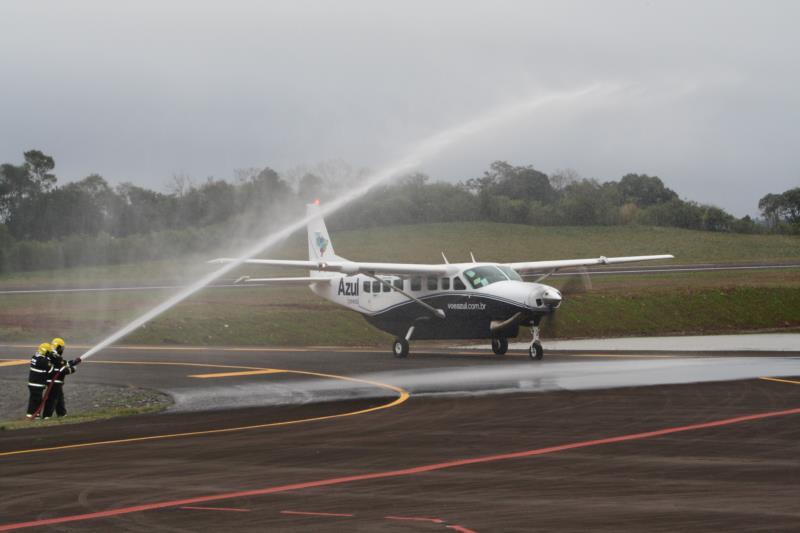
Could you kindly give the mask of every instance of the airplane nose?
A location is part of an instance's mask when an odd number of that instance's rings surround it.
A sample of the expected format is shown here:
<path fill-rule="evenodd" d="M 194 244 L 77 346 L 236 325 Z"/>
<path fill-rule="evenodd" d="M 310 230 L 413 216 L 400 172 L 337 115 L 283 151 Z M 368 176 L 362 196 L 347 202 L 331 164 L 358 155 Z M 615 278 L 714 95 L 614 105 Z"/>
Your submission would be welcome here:
<path fill-rule="evenodd" d="M 542 298 L 544 303 L 552 308 L 557 308 L 561 304 L 562 300 L 562 295 L 558 290 L 551 287 L 549 287 L 542 293 Z"/>
<path fill-rule="evenodd" d="M 528 297 L 528 305 L 531 307 L 542 307 L 546 306 L 552 309 L 558 308 L 561 304 L 562 298 L 561 292 L 552 287 L 547 286 L 543 287 L 537 287 L 531 291 Z"/>

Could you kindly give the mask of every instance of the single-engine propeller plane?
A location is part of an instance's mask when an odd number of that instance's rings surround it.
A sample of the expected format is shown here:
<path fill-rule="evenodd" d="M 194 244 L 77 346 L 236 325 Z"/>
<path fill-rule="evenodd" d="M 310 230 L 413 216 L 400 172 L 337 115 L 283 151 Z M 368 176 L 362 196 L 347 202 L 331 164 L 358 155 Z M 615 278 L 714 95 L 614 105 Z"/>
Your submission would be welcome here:
<path fill-rule="evenodd" d="M 532 337 L 529 352 L 530 359 L 541 360 L 544 356 L 539 334 L 541 319 L 554 313 L 562 303 L 562 293 L 557 289 L 540 282 L 561 268 L 669 259 L 673 255 L 658 255 L 502 263 L 477 262 L 473 255 L 469 263 L 449 263 L 443 253 L 444 264 L 426 264 L 360 262 L 350 261 L 336 254 L 318 205 L 312 203 L 308 208 L 308 260 L 249 259 L 244 263 L 275 267 L 309 269 L 309 276 L 276 278 L 241 278 L 236 282 L 283 285 L 307 285 L 314 293 L 335 303 L 362 314 L 371 325 L 396 336 L 392 349 L 395 357 L 406 357 L 409 353 L 409 341 L 429 339 L 490 339 L 494 354 L 502 355 L 508 350 L 508 339 L 517 337 L 520 326 L 531 327 Z M 533 282 L 523 281 L 521 274 L 545 271 Z M 229 258 L 219 258 L 211 262 L 219 263 L 235 261 Z"/>

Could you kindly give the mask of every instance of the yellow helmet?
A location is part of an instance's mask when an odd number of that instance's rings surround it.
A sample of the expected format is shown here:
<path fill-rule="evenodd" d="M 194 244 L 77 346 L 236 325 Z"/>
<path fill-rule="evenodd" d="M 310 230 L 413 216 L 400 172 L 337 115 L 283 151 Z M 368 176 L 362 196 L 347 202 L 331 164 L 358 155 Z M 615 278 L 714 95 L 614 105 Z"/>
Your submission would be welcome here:
<path fill-rule="evenodd" d="M 39 345 L 38 351 L 40 354 L 45 355 L 50 352 L 52 352 L 52 348 L 51 344 L 47 343 L 43 343 Z"/>
<path fill-rule="evenodd" d="M 59 347 L 59 346 L 63 348 L 65 347 L 65 343 L 63 339 L 61 338 L 55 338 L 51 341 L 50 345 L 51 344 L 53 348 Z"/>

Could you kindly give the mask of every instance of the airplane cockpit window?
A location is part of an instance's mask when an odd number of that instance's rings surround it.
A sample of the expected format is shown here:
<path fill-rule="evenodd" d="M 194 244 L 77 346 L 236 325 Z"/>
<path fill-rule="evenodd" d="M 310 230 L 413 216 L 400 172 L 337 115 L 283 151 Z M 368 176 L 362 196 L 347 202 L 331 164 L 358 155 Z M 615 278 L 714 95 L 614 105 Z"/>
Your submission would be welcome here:
<path fill-rule="evenodd" d="M 508 279 L 504 273 L 496 266 L 484 266 L 466 269 L 463 273 L 467 280 L 473 288 L 478 289 L 499 281 L 505 281 Z"/>
<path fill-rule="evenodd" d="M 465 290 L 466 288 L 465 283 L 464 285 L 463 281 L 457 276 L 453 278 L 453 286 L 455 290 Z"/>
<path fill-rule="evenodd" d="M 502 265 L 497 266 L 505 273 L 509 280 L 522 281 L 522 279 L 518 273 L 515 270 L 508 266 Z"/>

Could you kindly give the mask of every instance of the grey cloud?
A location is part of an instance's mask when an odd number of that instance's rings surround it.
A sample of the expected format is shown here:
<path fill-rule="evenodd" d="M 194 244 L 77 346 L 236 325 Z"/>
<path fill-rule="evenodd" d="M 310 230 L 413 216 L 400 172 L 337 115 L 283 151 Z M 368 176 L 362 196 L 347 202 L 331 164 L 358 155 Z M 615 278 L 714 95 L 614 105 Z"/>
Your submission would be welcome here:
<path fill-rule="evenodd" d="M 719 205 L 739 214 L 754 213 L 759 196 L 796 186 L 800 179 L 797 151 L 800 108 L 797 33 L 800 6 L 793 2 L 445 2 L 197 2 L 193 1 L 113 3 L 99 1 L 30 3 L 20 0 L 0 4 L 0 161 L 19 161 L 22 151 L 35 146 L 55 156 L 62 179 L 75 179 L 95 171 L 116 182 L 127 180 L 160 188 L 172 173 L 183 172 L 198 178 L 231 176 L 234 168 L 269 165 L 279 169 L 341 157 L 356 166 L 376 167 L 398 156 L 417 139 L 500 106 L 541 93 L 575 89 L 597 83 L 614 83 L 626 88 L 604 99 L 536 112 L 495 131 L 489 131 L 423 164 L 422 170 L 442 179 L 462 179 L 478 175 L 496 158 L 534 166 L 548 172 L 568 166 L 597 179 L 616 179 L 628 171 L 656 173 L 683 196 Z"/>

